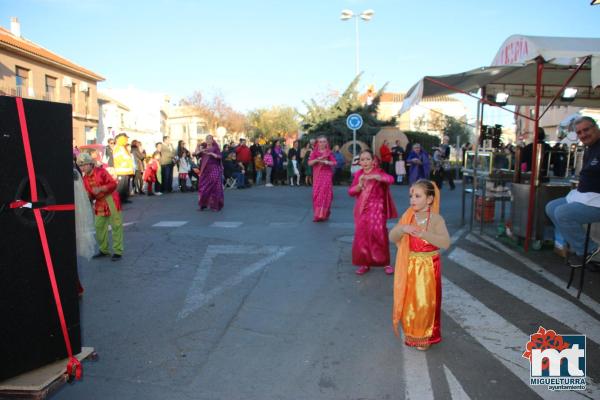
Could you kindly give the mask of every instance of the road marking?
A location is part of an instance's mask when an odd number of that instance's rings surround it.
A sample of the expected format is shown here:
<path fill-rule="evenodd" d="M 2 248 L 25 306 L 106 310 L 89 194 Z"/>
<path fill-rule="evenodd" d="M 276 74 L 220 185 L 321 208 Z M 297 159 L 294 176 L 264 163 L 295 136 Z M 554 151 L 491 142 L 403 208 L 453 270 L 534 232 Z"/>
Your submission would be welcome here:
<path fill-rule="evenodd" d="M 600 396 L 600 389 L 588 375 L 587 379 L 587 390 L 580 392 L 574 392 L 562 391 L 552 392 L 544 386 L 529 386 L 529 380 L 530 374 L 528 361 L 521 357 L 531 332 L 525 333 L 480 302 L 475 298 L 446 278 L 443 278 L 443 300 L 442 305 L 443 311 L 464 329 L 510 371 L 527 386 L 542 398 L 551 400 L 593 398 Z"/>
<path fill-rule="evenodd" d="M 242 225 L 243 223 L 244 222 L 236 221 L 217 221 L 210 225 L 211 227 L 224 228 L 236 228 Z"/>
<path fill-rule="evenodd" d="M 600 322 L 573 303 L 572 303 L 550 291 L 492 263 L 460 248 L 456 248 L 449 254 L 448 258 L 517 298 L 579 332 L 595 342 L 600 343 Z"/>
<path fill-rule="evenodd" d="M 354 223 L 350 222 L 331 222 L 327 225 L 331 228 L 337 228 L 341 229 L 354 228 Z"/>
<path fill-rule="evenodd" d="M 478 238 L 471 234 L 467 234 L 465 237 L 466 240 L 477 245 L 488 249 L 497 252 L 499 251 L 485 242 L 478 240 Z"/>
<path fill-rule="evenodd" d="M 269 227 L 276 228 L 287 228 L 296 227 L 300 224 L 293 222 L 271 222 L 270 224 L 269 222 Z"/>
<path fill-rule="evenodd" d="M 162 227 L 169 228 L 180 227 L 186 224 L 187 224 L 188 221 L 161 221 L 151 226 L 156 227 Z"/>
<path fill-rule="evenodd" d="M 461 384 L 446 365 L 444 365 L 444 370 L 448 384 L 452 400 L 471 400 L 467 393 L 464 390 Z"/>
<path fill-rule="evenodd" d="M 209 245 L 192 281 L 182 308 L 178 315 L 179 320 L 183 319 L 203 306 L 225 290 L 239 284 L 247 278 L 260 271 L 268 265 L 281 257 L 291 250 L 292 246 L 260 246 L 238 245 Z M 219 286 L 213 288 L 209 290 L 205 290 L 205 285 L 209 272 L 214 266 L 214 260 L 217 255 L 241 255 L 260 254 L 265 256 L 265 257 L 246 267 L 236 275 L 232 276 Z"/>
<path fill-rule="evenodd" d="M 566 286 L 566 282 L 534 262 L 497 241 L 490 239 L 482 235 L 475 235 L 480 239 L 487 242 L 500 249 L 501 251 L 519 261 L 526 267 L 548 281 L 552 283 L 575 298 L 577 295 L 577 289 L 573 286 L 567 290 Z M 589 307 L 598 314 L 600 314 L 600 304 L 588 296 L 584 293 L 582 293 L 579 301 Z"/>
<path fill-rule="evenodd" d="M 466 227 L 464 227 L 454 232 L 456 233 L 452 234 L 450 239 L 451 243 L 451 244 L 456 242 L 462 236 L 466 230 Z"/>
<path fill-rule="evenodd" d="M 403 346 L 403 367 L 405 379 L 405 399 L 422 400 L 434 399 L 432 385 L 425 352 L 423 352 L 407 346 Z"/>

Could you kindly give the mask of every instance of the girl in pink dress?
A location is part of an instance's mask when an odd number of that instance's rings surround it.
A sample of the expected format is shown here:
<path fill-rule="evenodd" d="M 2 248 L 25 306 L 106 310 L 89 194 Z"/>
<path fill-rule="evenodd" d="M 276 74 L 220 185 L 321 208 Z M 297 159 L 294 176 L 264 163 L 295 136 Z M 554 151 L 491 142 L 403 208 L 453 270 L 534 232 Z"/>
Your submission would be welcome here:
<path fill-rule="evenodd" d="M 350 195 L 356 197 L 356 201 L 354 209 L 355 233 L 352 248 L 352 264 L 359 266 L 355 273 L 358 275 L 362 275 L 369 271 L 371 266 L 384 266 L 386 274 L 391 275 L 395 271 L 390 265 L 390 258 L 388 234 L 386 223 L 388 219 L 397 218 L 397 211 L 389 191 L 389 185 L 394 182 L 394 178 L 379 168 L 371 150 L 363 150 L 360 155 L 361 170 L 356 173 L 349 191 Z"/>
<path fill-rule="evenodd" d="M 330 213 L 330 209 L 333 197 L 333 182 L 332 184 L 334 170 L 336 163 L 335 157 L 329 147 L 327 139 L 322 136 L 317 139 L 317 144 L 311 153 L 308 163 L 313 169 L 313 200 L 314 222 L 318 222 L 328 220 Z"/>

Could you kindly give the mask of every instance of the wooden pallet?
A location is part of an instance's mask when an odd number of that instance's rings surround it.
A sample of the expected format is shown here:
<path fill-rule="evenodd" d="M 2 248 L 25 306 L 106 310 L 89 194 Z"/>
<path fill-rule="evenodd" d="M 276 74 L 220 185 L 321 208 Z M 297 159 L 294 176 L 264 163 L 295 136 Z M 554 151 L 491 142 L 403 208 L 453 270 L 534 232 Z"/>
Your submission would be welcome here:
<path fill-rule="evenodd" d="M 63 359 L 34 370 L 0 382 L 0 400 L 9 399 L 24 399 L 43 400 L 63 386 L 69 379 L 66 373 L 66 366 L 69 359 Z M 94 359 L 98 356 L 92 347 L 82 347 L 82 351 L 74 357 L 81 361 L 87 359 Z"/>

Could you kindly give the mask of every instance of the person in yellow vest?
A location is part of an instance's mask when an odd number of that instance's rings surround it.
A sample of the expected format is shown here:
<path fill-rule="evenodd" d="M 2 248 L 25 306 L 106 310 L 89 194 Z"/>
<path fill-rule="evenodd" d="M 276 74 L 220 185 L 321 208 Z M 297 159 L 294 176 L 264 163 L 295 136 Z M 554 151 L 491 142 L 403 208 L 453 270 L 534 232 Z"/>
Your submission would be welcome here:
<path fill-rule="evenodd" d="M 134 174 L 133 158 L 132 158 L 131 154 L 127 148 L 129 136 L 126 133 L 122 132 L 115 137 L 116 143 L 113 151 L 114 167 L 115 173 L 117 176 L 117 190 L 120 196 L 122 204 L 130 202 L 128 199 L 130 190 L 130 184 L 131 178 Z"/>

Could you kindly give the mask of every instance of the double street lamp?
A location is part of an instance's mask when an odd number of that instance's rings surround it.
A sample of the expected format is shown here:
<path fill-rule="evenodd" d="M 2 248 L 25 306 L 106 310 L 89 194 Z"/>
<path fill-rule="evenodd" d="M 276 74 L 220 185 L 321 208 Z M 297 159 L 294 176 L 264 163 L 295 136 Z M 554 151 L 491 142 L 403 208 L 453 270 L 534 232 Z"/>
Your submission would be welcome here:
<path fill-rule="evenodd" d="M 359 14 L 355 14 L 352 10 L 344 9 L 341 13 L 340 19 L 344 21 L 354 18 L 355 20 L 355 26 L 356 48 L 356 55 L 355 64 L 356 72 L 355 76 L 359 75 L 359 37 L 358 20 L 359 18 L 365 21 L 370 21 L 374 14 L 374 10 L 370 9 L 366 10 Z"/>

